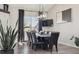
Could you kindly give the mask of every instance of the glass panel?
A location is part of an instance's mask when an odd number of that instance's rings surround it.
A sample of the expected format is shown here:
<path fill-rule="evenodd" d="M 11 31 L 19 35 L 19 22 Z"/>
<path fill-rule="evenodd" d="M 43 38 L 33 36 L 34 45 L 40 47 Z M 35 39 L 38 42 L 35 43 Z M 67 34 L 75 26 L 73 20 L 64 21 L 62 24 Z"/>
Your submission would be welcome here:
<path fill-rule="evenodd" d="M 25 31 L 27 31 L 34 30 L 38 28 L 38 19 L 34 16 L 25 16 L 24 19 L 24 25 Z"/>

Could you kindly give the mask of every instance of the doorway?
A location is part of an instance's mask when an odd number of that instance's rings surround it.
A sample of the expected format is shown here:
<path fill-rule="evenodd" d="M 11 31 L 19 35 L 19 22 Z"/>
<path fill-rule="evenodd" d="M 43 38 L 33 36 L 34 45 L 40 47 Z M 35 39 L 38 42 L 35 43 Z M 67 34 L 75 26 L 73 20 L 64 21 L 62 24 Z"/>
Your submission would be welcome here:
<path fill-rule="evenodd" d="M 25 34 L 24 38 L 25 36 L 24 40 L 27 41 L 28 39 L 27 40 L 27 36 L 26 32 L 29 32 L 33 30 L 38 32 L 38 18 L 35 16 L 24 16 L 24 36 Z"/>

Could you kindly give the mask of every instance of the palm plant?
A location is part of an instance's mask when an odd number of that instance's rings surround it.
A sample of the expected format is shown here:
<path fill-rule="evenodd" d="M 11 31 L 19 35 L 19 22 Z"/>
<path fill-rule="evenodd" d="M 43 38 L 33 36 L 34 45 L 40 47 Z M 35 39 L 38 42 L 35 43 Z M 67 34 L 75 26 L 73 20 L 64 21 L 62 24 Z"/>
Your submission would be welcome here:
<path fill-rule="evenodd" d="M 1 46 L 2 50 L 6 51 L 10 50 L 14 48 L 16 44 L 15 42 L 18 31 L 16 30 L 17 22 L 14 28 L 12 30 L 12 27 L 7 25 L 6 28 L 6 30 L 3 29 L 5 28 L 3 28 L 1 20 L 0 21 L 0 34 Z"/>

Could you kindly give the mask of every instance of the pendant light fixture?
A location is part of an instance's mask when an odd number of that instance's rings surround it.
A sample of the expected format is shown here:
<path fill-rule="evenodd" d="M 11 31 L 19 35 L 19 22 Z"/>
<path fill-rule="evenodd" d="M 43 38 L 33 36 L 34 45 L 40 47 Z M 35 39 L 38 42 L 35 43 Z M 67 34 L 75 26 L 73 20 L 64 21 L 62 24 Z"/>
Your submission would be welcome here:
<path fill-rule="evenodd" d="M 46 16 L 45 5 L 44 4 L 40 4 L 39 6 L 39 10 L 38 14 L 39 14 L 38 18 L 45 19 L 47 15 Z"/>

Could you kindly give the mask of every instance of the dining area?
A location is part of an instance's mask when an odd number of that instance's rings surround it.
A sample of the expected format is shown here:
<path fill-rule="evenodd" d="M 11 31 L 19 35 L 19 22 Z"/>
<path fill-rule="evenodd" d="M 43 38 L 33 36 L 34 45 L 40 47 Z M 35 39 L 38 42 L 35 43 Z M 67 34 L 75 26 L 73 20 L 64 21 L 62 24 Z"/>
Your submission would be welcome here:
<path fill-rule="evenodd" d="M 58 42 L 59 34 L 61 33 L 57 32 L 45 31 L 35 32 L 37 31 L 30 31 L 25 33 L 27 33 L 28 41 L 28 43 L 27 43 L 29 47 L 31 47 L 32 50 L 37 51 L 39 49 L 45 50 L 49 50 L 50 52 L 51 53 L 52 53 L 53 47 L 54 45 L 57 53 L 58 51 Z"/>

